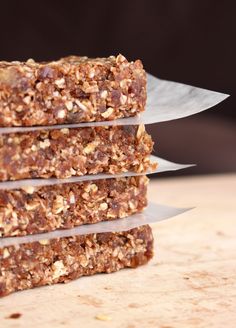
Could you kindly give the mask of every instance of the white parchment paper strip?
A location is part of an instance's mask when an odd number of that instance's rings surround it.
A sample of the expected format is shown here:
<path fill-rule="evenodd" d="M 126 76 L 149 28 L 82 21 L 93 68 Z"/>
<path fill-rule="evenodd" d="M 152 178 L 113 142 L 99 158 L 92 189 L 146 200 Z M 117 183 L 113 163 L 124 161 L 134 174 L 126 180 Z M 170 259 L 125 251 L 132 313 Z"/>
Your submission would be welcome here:
<path fill-rule="evenodd" d="M 111 221 L 107 221 L 101 222 L 94 224 L 82 225 L 75 228 L 63 230 L 56 230 L 52 232 L 25 236 L 19 237 L 14 237 L 0 238 L 0 248 L 5 247 L 12 245 L 17 245 L 25 243 L 29 243 L 42 240 L 46 240 L 65 237 L 95 233 L 127 231 L 133 228 L 147 224 L 155 223 L 175 216 L 183 213 L 192 209 L 193 208 L 176 208 L 163 205 L 158 205 L 151 202 L 146 209 L 141 213 L 135 214 L 125 218 Z"/>
<path fill-rule="evenodd" d="M 117 178 L 133 176 L 137 176 L 150 174 L 159 173 L 167 171 L 172 171 L 184 169 L 195 165 L 193 164 L 180 164 L 174 163 L 158 157 L 152 155 L 150 158 L 153 163 L 158 163 L 157 169 L 152 171 L 147 171 L 143 173 L 137 173 L 128 171 L 120 174 L 95 174 L 73 177 L 65 179 L 50 178 L 48 179 L 28 179 L 13 181 L 0 182 L 0 190 L 7 189 L 18 189 L 24 187 L 36 187 L 68 183 L 74 183 L 83 181 L 94 180 L 106 179 L 111 178 Z"/>
<path fill-rule="evenodd" d="M 23 132 L 40 130 L 45 129 L 50 130 L 54 129 L 83 127 L 94 126 L 128 125 L 150 124 L 172 120 L 181 118 L 195 114 L 214 106 L 228 97 L 227 94 L 216 92 L 179 83 L 158 79 L 148 73 L 147 94 L 147 104 L 145 112 L 136 117 L 119 119 L 114 121 L 96 122 L 73 124 L 56 125 L 52 126 L 24 127 L 10 127 L 0 128 L 0 133 Z"/>

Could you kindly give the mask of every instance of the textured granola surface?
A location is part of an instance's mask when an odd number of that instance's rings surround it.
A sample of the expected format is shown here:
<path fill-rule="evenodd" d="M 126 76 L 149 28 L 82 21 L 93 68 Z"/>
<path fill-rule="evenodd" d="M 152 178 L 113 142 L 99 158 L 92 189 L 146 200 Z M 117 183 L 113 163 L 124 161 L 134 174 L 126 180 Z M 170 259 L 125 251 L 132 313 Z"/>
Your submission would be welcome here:
<path fill-rule="evenodd" d="M 15 291 L 22 290 L 45 285 L 66 282 L 73 280 L 82 276 L 92 275 L 96 273 L 109 273 L 114 272 L 126 267 L 133 268 L 146 263 L 153 257 L 153 238 L 151 228 L 147 225 L 126 232 L 112 233 L 104 233 L 70 237 L 43 241 L 7 247 L 0 249 L 0 296 L 4 296 Z"/>
<path fill-rule="evenodd" d="M 128 171 L 141 172 L 145 172 L 150 166 L 149 156 L 152 150 L 153 144 L 151 137 L 147 134 L 143 125 L 137 126 L 88 127 L 84 128 L 53 130 L 46 130 L 23 133 L 15 133 L 4 135 L 0 135 L 0 181 L 25 179 L 30 178 L 47 178 L 51 177 L 62 178 L 66 178 L 88 174 L 95 174 L 103 172 L 114 174 Z"/>
<path fill-rule="evenodd" d="M 35 188 L 31 187 L 17 190 L 0 190 L 0 237 L 17 236 L 39 233 L 50 231 L 57 229 L 68 229 L 83 224 L 88 224 L 125 217 L 143 210 L 147 204 L 147 190 L 148 178 L 143 176 L 123 178 L 98 180 L 49 186 Z"/>
<path fill-rule="evenodd" d="M 124 56 L 120 55 L 106 58 L 90 59 L 86 57 L 70 56 L 57 61 L 38 63 L 31 59 L 26 62 L 0 62 L 0 126 L 19 126 L 52 125 L 66 123 L 72 123 L 113 120 L 119 118 L 134 116 L 143 111 L 146 103 L 146 75 L 140 60 L 132 62 L 128 62 Z"/>

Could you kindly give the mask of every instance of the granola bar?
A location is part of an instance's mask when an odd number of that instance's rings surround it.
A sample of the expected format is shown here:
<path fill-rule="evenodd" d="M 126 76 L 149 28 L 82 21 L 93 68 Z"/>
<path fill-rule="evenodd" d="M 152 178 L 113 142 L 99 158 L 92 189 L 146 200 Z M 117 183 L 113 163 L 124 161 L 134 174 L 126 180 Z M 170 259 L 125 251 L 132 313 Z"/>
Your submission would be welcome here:
<path fill-rule="evenodd" d="M 5 247 L 0 250 L 0 296 L 4 296 L 12 292 L 40 286 L 49 285 L 57 283 L 68 282 L 77 278 L 103 272 L 108 273 L 114 272 L 126 267 L 134 268 L 140 265 L 147 263 L 153 256 L 153 238 L 151 228 L 147 225 L 124 232 L 114 233 L 103 233 L 69 237 L 30 243 L 15 246 Z"/>
<path fill-rule="evenodd" d="M 72 176 L 79 176 L 87 174 L 95 174 L 103 172 L 114 174 L 129 171 L 140 172 L 144 172 L 151 166 L 149 158 L 153 145 L 151 138 L 146 132 L 144 126 L 141 125 L 137 127 L 133 126 L 89 127 L 84 128 L 53 130 L 46 130 L 23 133 L 16 133 L 0 135 L 0 181 L 15 180 L 31 178 L 47 178 L 51 177 L 62 178 L 68 178 Z"/>
<path fill-rule="evenodd" d="M 49 186 L 39 187 L 28 187 L 23 190 L 0 190 L 0 237 L 17 236 L 46 232 L 58 229 L 65 229 L 72 228 L 78 225 L 96 223 L 102 221 L 122 218 L 141 211 L 147 206 L 147 190 L 148 178 L 144 176 L 139 176 L 135 177 L 131 177 L 112 179 L 107 179 Z"/>
<path fill-rule="evenodd" d="M 74 123 L 112 120 L 120 118 L 134 116 L 143 111 L 146 103 L 146 75 L 140 60 L 133 62 L 128 62 L 124 56 L 118 55 L 117 57 L 113 56 L 106 58 L 100 58 L 92 59 L 85 57 L 72 56 L 61 59 L 57 61 L 38 63 L 31 59 L 26 62 L 0 62 L 0 126 L 19 126 L 52 125 L 66 123 Z"/>

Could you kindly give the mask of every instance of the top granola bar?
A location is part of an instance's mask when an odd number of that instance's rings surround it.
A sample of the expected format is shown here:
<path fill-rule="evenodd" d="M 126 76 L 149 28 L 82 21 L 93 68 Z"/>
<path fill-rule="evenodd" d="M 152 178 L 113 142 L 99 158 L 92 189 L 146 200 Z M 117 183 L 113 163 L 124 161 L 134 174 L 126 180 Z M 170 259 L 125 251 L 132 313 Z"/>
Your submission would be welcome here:
<path fill-rule="evenodd" d="M 124 56 L 118 55 L 117 57 L 113 56 L 106 58 L 100 58 L 92 59 L 85 57 L 72 56 L 61 59 L 57 61 L 38 63 L 31 59 L 26 62 L 0 62 L 0 126 L 4 127 L 9 126 L 22 126 L 53 125 L 67 123 L 75 123 L 112 120 L 121 118 L 134 116 L 143 111 L 146 103 L 146 75 L 140 60 L 132 62 L 128 62 Z"/>

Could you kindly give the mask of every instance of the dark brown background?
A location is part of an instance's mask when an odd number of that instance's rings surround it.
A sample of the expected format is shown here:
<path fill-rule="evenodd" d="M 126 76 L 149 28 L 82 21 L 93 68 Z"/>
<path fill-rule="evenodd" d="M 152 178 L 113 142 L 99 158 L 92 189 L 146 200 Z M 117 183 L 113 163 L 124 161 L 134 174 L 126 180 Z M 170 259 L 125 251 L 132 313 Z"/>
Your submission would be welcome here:
<path fill-rule="evenodd" d="M 114 54 L 122 53 L 130 60 L 138 58 L 142 59 L 146 70 L 161 78 L 177 81 L 231 94 L 229 98 L 214 109 L 185 119 L 154 125 L 148 128 L 153 133 L 156 143 L 155 150 L 160 155 L 175 161 L 197 163 L 198 167 L 181 172 L 185 174 L 227 172 L 236 171 L 236 114 L 235 93 L 236 23 L 234 1 L 222 1 L 212 0 L 196 1 L 186 0 L 164 1 L 147 0 L 97 1 L 24 1 L 1 1 L 0 18 L 0 60 L 25 60 L 30 57 L 39 60 L 49 60 L 72 54 L 92 56 L 107 56 Z"/>

